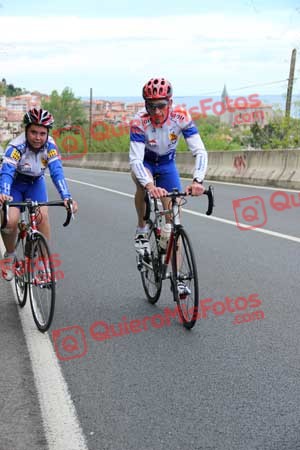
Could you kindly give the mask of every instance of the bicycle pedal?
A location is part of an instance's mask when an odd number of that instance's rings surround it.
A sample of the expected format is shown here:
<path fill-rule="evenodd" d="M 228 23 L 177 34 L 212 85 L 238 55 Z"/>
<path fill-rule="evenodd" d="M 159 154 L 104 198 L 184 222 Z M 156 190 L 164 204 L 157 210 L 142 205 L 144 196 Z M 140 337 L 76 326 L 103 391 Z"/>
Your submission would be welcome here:
<path fill-rule="evenodd" d="M 143 258 L 144 261 L 149 264 L 151 263 L 151 256 L 147 253 L 146 253 Z"/>

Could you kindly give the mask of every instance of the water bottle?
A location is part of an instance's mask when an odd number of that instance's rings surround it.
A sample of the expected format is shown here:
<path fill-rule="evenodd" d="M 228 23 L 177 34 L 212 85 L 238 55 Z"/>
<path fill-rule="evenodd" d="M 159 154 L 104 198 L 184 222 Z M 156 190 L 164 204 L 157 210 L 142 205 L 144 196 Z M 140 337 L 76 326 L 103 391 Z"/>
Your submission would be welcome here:
<path fill-rule="evenodd" d="M 166 223 L 162 228 L 161 230 L 160 241 L 160 245 L 161 249 L 166 250 L 169 238 L 170 238 L 171 231 L 172 227 L 170 223 Z"/>

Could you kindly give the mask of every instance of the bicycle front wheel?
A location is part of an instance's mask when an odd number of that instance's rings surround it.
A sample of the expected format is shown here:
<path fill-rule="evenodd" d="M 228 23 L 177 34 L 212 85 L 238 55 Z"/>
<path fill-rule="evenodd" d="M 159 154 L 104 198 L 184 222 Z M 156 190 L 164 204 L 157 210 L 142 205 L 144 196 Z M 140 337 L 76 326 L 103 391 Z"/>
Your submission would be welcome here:
<path fill-rule="evenodd" d="M 25 245 L 26 239 L 21 239 L 23 238 L 18 237 L 17 243 L 15 248 L 16 254 L 14 262 L 14 273 L 15 285 L 17 297 L 18 302 L 21 307 L 25 306 L 27 298 L 27 293 L 26 270 L 27 272 L 25 253 Z"/>
<path fill-rule="evenodd" d="M 151 252 L 150 257 L 143 258 L 142 263 L 141 276 L 144 289 L 148 300 L 151 304 L 155 304 L 158 300 L 160 296 L 162 287 L 161 257 L 159 251 L 159 245 L 154 226 L 150 223 L 149 240 L 150 250 Z"/>
<path fill-rule="evenodd" d="M 180 317 L 183 324 L 186 328 L 191 329 L 195 324 L 197 319 L 198 311 L 199 294 L 198 289 L 198 275 L 194 253 L 188 236 L 183 228 L 179 228 L 176 232 L 172 257 L 172 287 L 174 299 L 177 303 Z"/>
<path fill-rule="evenodd" d="M 49 249 L 46 239 L 41 233 L 36 233 L 33 241 L 32 242 L 30 260 L 30 282 L 29 284 L 30 300 L 33 317 L 38 329 L 42 332 L 48 331 L 53 318 L 55 303 L 55 282 L 53 266 Z"/>

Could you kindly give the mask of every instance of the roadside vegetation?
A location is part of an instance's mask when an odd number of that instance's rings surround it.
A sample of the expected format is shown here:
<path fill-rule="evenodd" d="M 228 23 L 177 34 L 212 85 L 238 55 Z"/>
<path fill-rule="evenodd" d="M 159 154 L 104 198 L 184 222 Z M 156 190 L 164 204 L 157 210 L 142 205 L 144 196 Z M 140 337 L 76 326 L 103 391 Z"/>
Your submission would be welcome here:
<path fill-rule="evenodd" d="M 90 136 L 89 125 L 83 105 L 80 98 L 76 98 L 71 89 L 67 87 L 59 94 L 55 89 L 47 99 L 42 100 L 42 107 L 51 111 L 55 118 L 55 127 L 52 133 L 62 153 L 81 153 L 87 151 L 91 153 L 106 152 L 128 152 L 129 146 L 129 124 L 123 123 L 116 124 L 103 122 L 93 124 Z M 272 121 L 263 128 L 257 122 L 249 127 L 231 127 L 221 122 L 219 117 L 211 115 L 193 119 L 208 151 L 226 151 L 254 149 L 291 149 L 300 148 L 300 102 L 294 102 L 294 109 L 297 118 L 285 119 L 282 110 L 276 110 Z M 29 91 L 6 83 L 4 78 L 0 84 L 0 95 L 13 96 L 23 94 Z M 187 151 L 187 145 L 182 137 L 176 149 L 180 152 Z M 5 146 L 8 142 L 3 142 L 1 146 Z"/>

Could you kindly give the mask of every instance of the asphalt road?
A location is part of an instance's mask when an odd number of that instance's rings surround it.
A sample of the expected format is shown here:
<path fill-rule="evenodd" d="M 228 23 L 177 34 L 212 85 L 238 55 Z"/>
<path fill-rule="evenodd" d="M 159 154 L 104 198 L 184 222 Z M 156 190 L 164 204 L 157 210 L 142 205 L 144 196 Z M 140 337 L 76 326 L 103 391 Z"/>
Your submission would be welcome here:
<path fill-rule="evenodd" d="M 183 222 L 192 240 L 199 269 L 200 297 L 208 317 L 199 320 L 192 331 L 186 331 L 175 317 L 159 328 L 153 316 L 159 314 L 164 316 L 164 308 L 174 309 L 169 283 L 165 282 L 160 301 L 154 306 L 147 303 L 135 262 L 133 243 L 136 220 L 132 196 L 135 189 L 128 174 L 66 168 L 66 173 L 73 196 L 79 203 L 79 214 L 67 229 L 63 229 L 64 213 L 62 209 L 52 209 L 52 252 L 57 254 L 58 268 L 65 277 L 58 282 L 55 316 L 49 335 L 89 450 L 180 450 L 184 448 L 202 450 L 300 450 L 300 420 L 299 257 L 297 252 L 300 244 L 298 193 L 286 191 L 284 200 L 290 207 L 282 212 L 271 207 L 280 196 L 275 190 L 211 182 L 215 186 L 216 207 L 214 213 L 215 220 L 199 215 L 184 213 Z M 1 280 L 1 292 L 5 292 L 5 301 L 1 305 L 1 324 L 9 310 L 11 319 L 16 321 L 6 332 L 2 330 L 1 343 L 15 329 L 16 346 L 21 358 L 28 360 L 19 322 L 12 318 L 17 314 L 13 296 Z M 45 448 L 43 430 L 40 423 L 37 394 L 32 387 L 24 406 L 35 399 L 36 410 L 24 424 L 23 434 L 34 436 L 34 444 L 41 450 Z M 131 320 L 141 320 L 148 316 L 148 330 L 107 338 L 104 322 L 118 331 L 121 322 L 123 331 Z M 273 233 L 239 229 L 235 223 L 236 217 L 244 219 L 242 209 L 250 204 L 258 209 L 256 221 L 247 224 Z M 190 198 L 185 209 L 204 214 L 206 206 L 206 198 Z M 20 364 L 13 370 L 16 377 L 34 380 L 30 367 Z M 24 448 L 19 441 L 10 440 L 15 446 L 0 446 L 1 450 L 18 450 Z M 2 348 L 1 366 L 9 367 L 10 361 L 6 348 Z M 50 199 L 58 198 L 49 178 Z M 13 431 L 8 422 L 1 439 Z M 231 203 L 234 199 L 236 207 L 236 214 Z M 227 304 L 227 310 L 223 313 L 223 305 Z M 53 392 L 57 385 L 53 379 Z M 17 400 L 22 394 L 15 392 Z"/>

